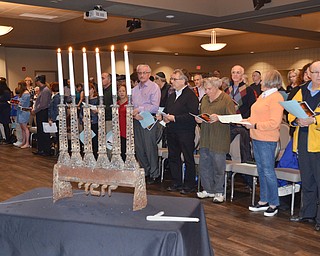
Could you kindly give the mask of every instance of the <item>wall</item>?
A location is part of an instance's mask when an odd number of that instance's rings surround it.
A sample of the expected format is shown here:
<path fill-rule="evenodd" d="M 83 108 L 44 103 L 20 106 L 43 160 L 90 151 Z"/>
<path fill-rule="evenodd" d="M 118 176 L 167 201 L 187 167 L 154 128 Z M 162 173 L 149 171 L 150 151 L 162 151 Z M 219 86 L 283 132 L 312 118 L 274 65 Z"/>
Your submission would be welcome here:
<path fill-rule="evenodd" d="M 251 73 L 255 70 L 259 70 L 263 73 L 270 69 L 289 70 L 293 68 L 300 68 L 307 63 L 316 59 L 320 59 L 320 48 L 312 49 L 280 52 L 242 55 L 215 57 L 203 57 L 181 56 L 153 54 L 141 54 L 129 53 L 130 63 L 130 71 L 132 72 L 137 65 L 142 63 L 146 63 L 150 65 L 152 69 L 152 74 L 162 70 L 168 78 L 175 68 L 184 68 L 192 72 L 211 72 L 215 69 L 220 69 L 222 76 L 229 76 L 231 67 L 236 64 L 242 65 L 251 83 Z M 6 76 L 11 89 L 14 89 L 18 81 L 22 79 L 26 76 L 34 77 L 36 71 L 57 71 L 56 56 L 56 51 L 54 50 L 11 48 L 0 47 L 0 76 Z M 74 51 L 75 82 L 83 82 L 82 55 L 82 51 Z M 110 52 L 101 52 L 101 59 L 102 71 L 110 72 Z M 95 61 L 94 52 L 88 52 L 89 77 L 91 76 L 96 77 Z M 116 56 L 117 64 L 116 62 L 117 73 L 124 74 L 123 53 L 117 51 Z M 63 50 L 62 53 L 64 73 L 64 77 L 68 79 L 68 61 L 67 50 Z M 200 70 L 195 69 L 198 65 L 202 66 Z M 22 67 L 26 67 L 26 71 L 22 71 Z"/>

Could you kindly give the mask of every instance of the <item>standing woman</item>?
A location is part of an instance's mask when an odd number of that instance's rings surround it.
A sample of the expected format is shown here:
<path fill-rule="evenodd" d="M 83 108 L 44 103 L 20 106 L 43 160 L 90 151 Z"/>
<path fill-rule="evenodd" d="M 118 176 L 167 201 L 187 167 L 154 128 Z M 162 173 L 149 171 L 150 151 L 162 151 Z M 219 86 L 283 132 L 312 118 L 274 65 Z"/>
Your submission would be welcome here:
<path fill-rule="evenodd" d="M 126 89 L 126 85 L 124 84 L 123 86 L 123 84 L 119 86 L 118 90 L 118 94 L 119 102 L 118 100 L 119 110 L 119 123 L 120 129 L 121 149 L 121 156 L 124 162 L 126 159 L 126 106 L 128 103 L 128 99 Z"/>
<path fill-rule="evenodd" d="M 252 139 L 254 156 L 256 161 L 260 185 L 260 201 L 255 205 L 249 207 L 249 210 L 255 212 L 260 211 L 264 211 L 264 216 L 275 216 L 278 212 L 279 200 L 277 179 L 274 168 L 275 162 L 275 153 L 278 142 L 280 138 L 280 126 L 283 116 L 283 107 L 278 103 L 283 101 L 283 97 L 278 91 L 282 84 L 282 79 L 280 74 L 277 70 L 273 70 L 266 73 L 262 82 L 261 89 L 263 92 L 252 106 L 251 109 L 251 116 L 246 120 L 252 124 L 245 125 L 250 131 L 250 136 Z"/>
<path fill-rule="evenodd" d="M 6 136 L 5 144 L 10 144 L 10 130 L 9 126 L 10 120 L 10 114 L 11 108 L 9 103 L 8 102 L 11 98 L 11 92 L 8 86 L 7 87 L 6 79 L 2 77 L 0 79 L 0 122 L 3 126 L 4 128 L 5 138 Z"/>
<path fill-rule="evenodd" d="M 196 193 L 199 198 L 203 198 L 212 197 L 214 203 L 222 203 L 224 200 L 224 172 L 226 168 L 226 155 L 229 151 L 230 147 L 230 125 L 226 124 L 220 123 L 217 116 L 220 115 L 226 115 L 235 114 L 235 109 L 233 101 L 226 93 L 219 89 L 222 84 L 222 80 L 216 77 L 210 77 L 204 79 L 205 96 L 202 98 L 200 110 L 201 114 L 206 113 L 210 115 L 210 123 L 203 123 L 200 118 L 195 118 L 197 123 L 201 123 L 200 144 L 200 165 L 199 163 L 201 180 L 204 191 Z"/>
<path fill-rule="evenodd" d="M 20 125 L 22 133 L 22 144 L 20 148 L 24 149 L 30 147 L 29 140 L 30 133 L 28 128 L 28 124 L 30 117 L 30 94 L 27 88 L 27 85 L 25 81 L 21 81 L 18 83 L 19 91 L 19 101 L 20 101 L 17 113 L 17 121 Z"/>

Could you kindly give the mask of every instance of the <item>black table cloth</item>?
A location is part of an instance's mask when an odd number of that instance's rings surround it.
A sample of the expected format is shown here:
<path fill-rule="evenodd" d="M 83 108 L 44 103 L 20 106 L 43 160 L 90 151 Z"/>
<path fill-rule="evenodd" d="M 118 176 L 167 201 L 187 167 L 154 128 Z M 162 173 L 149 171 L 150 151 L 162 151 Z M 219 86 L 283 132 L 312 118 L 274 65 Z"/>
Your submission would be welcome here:
<path fill-rule="evenodd" d="M 37 188 L 4 202 L 0 203 L 0 256 L 7 256 L 42 256 L 101 255 L 159 256 L 172 255 L 176 256 L 199 255 L 204 256 L 213 254 L 207 230 L 203 208 L 198 199 L 176 197 L 158 196 L 148 196 L 148 204 L 145 209 L 138 211 L 132 211 L 133 194 L 127 193 L 113 193 L 111 197 L 104 197 L 86 196 L 83 191 L 74 191 L 74 197 L 62 199 L 54 204 L 52 200 L 52 189 L 46 188 Z M 195 217 L 200 219 L 200 223 L 180 222 L 151 222 L 146 220 L 146 216 L 155 214 L 163 210 L 166 216 Z"/>

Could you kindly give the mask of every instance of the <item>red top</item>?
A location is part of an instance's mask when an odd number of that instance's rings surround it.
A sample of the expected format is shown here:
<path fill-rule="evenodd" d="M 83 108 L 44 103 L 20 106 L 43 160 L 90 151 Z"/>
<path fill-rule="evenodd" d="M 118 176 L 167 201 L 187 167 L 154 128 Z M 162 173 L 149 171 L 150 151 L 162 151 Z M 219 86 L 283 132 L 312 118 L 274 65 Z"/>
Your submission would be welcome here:
<path fill-rule="evenodd" d="M 128 103 L 128 101 L 127 101 L 122 104 L 121 105 L 119 101 L 118 100 L 119 110 L 119 118 L 120 132 L 120 136 L 126 138 L 126 106 Z"/>

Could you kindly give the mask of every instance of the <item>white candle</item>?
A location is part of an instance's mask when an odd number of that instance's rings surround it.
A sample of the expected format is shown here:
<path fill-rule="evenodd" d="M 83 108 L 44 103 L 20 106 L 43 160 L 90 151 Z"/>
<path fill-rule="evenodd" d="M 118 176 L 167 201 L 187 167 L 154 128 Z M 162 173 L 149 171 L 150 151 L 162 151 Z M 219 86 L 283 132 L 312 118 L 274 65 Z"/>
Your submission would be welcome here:
<path fill-rule="evenodd" d="M 102 78 L 101 75 L 101 65 L 100 61 L 99 48 L 97 48 L 95 49 L 96 53 L 96 66 L 97 76 L 98 92 L 99 96 L 103 96 Z"/>
<path fill-rule="evenodd" d="M 112 95 L 117 95 L 117 90 L 116 73 L 115 60 L 114 45 L 112 45 L 111 48 L 111 68 L 112 84 Z"/>
<path fill-rule="evenodd" d="M 73 60 L 72 51 L 72 47 L 69 47 L 69 55 L 68 53 L 69 61 L 69 73 L 70 87 L 71 95 L 74 96 L 75 94 L 75 84 L 74 75 Z"/>
<path fill-rule="evenodd" d="M 61 50 L 62 49 L 58 48 L 57 53 L 57 57 L 58 73 L 59 90 L 60 95 L 62 96 L 64 95 L 64 91 L 63 76 L 62 63 Z"/>
<path fill-rule="evenodd" d="M 88 70 L 87 57 L 86 52 L 86 48 L 83 47 L 82 49 L 83 55 L 83 64 L 84 80 L 84 94 L 85 96 L 89 96 L 89 85 Z"/>
<path fill-rule="evenodd" d="M 124 50 L 124 54 L 125 68 L 126 84 L 127 91 L 127 95 L 131 95 L 131 83 L 130 78 L 129 61 L 127 47 L 127 45 L 125 45 Z"/>

